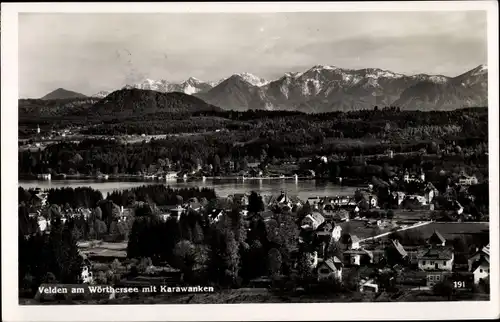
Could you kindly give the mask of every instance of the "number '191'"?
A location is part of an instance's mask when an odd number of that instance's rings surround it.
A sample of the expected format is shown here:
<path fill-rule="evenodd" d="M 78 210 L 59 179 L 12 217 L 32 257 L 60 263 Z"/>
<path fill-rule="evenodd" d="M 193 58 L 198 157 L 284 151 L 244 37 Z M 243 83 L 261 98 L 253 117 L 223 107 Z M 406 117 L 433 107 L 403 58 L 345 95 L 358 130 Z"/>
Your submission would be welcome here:
<path fill-rule="evenodd" d="M 465 282 L 463 281 L 454 281 L 454 288 L 465 288 Z"/>

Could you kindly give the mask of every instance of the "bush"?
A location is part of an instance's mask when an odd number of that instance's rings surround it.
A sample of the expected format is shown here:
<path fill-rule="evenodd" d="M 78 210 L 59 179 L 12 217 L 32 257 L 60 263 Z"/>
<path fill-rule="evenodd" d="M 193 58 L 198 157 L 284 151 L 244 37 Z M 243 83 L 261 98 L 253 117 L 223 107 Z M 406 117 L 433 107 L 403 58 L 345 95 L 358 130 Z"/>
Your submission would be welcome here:
<path fill-rule="evenodd" d="M 433 286 L 432 290 L 435 295 L 441 296 L 445 296 L 449 298 L 450 298 L 453 293 L 453 285 L 448 281 L 445 281 L 438 283 Z"/>

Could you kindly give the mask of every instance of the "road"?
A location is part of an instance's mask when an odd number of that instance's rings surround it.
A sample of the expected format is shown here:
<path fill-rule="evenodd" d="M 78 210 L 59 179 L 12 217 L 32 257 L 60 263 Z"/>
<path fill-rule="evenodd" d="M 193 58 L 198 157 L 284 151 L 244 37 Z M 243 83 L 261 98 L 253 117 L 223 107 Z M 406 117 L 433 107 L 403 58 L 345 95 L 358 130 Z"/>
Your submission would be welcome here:
<path fill-rule="evenodd" d="M 376 236 L 366 238 L 359 241 L 359 243 L 365 242 L 387 236 L 394 232 L 398 232 L 416 228 L 432 223 L 434 221 L 427 221 L 425 222 L 421 222 L 413 225 L 398 229 L 398 230 L 386 232 Z"/>

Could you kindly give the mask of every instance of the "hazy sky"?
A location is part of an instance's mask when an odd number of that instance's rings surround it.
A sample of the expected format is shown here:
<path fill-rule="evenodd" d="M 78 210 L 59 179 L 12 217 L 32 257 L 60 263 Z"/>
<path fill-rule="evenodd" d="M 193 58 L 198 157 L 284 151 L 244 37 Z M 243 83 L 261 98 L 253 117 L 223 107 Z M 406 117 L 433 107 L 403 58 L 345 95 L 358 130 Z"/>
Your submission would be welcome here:
<path fill-rule="evenodd" d="M 224 13 L 98 14 L 54 14 L 32 13 L 19 14 L 19 97 L 40 97 L 59 87 L 91 95 L 101 90 L 112 90 L 146 78 L 182 81 L 191 76 L 204 80 L 217 80 L 239 72 L 248 72 L 267 79 L 277 78 L 287 71 L 302 71 L 319 64 L 350 68 L 376 67 L 406 74 L 427 73 L 454 76 L 487 62 L 487 36 L 486 13 L 479 11 L 463 12 L 442 12 L 274 13 L 256 13 L 240 14 Z"/>

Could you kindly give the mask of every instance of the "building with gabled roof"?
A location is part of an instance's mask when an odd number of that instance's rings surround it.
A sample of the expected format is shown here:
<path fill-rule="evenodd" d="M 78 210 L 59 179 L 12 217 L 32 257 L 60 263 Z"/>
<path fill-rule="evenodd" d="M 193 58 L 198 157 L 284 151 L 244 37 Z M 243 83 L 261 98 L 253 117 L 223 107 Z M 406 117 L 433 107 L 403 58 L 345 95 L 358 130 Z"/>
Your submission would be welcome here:
<path fill-rule="evenodd" d="M 427 241 L 428 244 L 432 246 L 445 246 L 446 242 L 446 240 L 436 229 Z"/>
<path fill-rule="evenodd" d="M 301 227 L 304 229 L 308 229 L 315 230 L 321 225 L 325 222 L 325 220 L 323 216 L 318 212 L 314 212 L 310 214 L 309 214 L 303 219 L 301 223 Z"/>
<path fill-rule="evenodd" d="M 330 258 L 324 261 L 319 261 L 317 268 L 317 275 L 318 281 L 324 280 L 332 278 L 339 281 L 342 279 L 342 273 L 343 263 L 338 257 L 334 256 L 333 258 Z"/>
<path fill-rule="evenodd" d="M 453 267 L 454 258 L 454 254 L 452 248 L 448 247 L 430 247 L 418 260 L 418 265 L 419 269 L 426 271 L 451 271 Z"/>
<path fill-rule="evenodd" d="M 346 250 L 343 254 L 345 263 L 351 265 L 356 265 L 358 266 L 371 263 L 373 262 L 373 255 L 370 251 L 363 249 L 348 249 L 350 250 Z"/>
<path fill-rule="evenodd" d="M 406 251 L 403 246 L 402 246 L 398 240 L 394 239 L 393 241 L 392 239 L 392 243 L 394 247 L 401 256 L 403 258 L 407 257 L 408 255 Z"/>
<path fill-rule="evenodd" d="M 472 272 L 474 276 L 474 282 L 475 284 L 479 284 L 482 280 L 486 280 L 489 276 L 490 272 L 490 260 L 489 256 L 481 255 L 477 260 L 473 262 L 471 267 L 470 272 Z"/>

